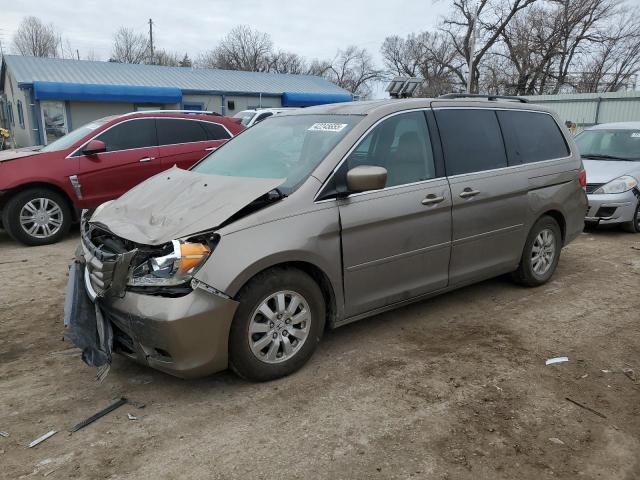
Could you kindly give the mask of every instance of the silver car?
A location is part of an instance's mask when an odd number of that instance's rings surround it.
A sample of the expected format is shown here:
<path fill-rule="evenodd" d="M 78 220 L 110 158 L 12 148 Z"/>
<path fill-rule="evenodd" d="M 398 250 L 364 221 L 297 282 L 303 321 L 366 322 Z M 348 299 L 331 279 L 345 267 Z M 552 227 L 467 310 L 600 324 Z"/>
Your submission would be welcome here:
<path fill-rule="evenodd" d="M 576 137 L 576 142 L 580 150 L 587 175 L 587 190 L 589 209 L 585 219 L 587 223 L 603 225 L 621 225 L 625 230 L 636 233 L 640 231 L 640 122 L 620 122 L 614 123 L 602 124 L 587 128 Z"/>
<path fill-rule="evenodd" d="M 586 209 L 585 176 L 575 144 L 552 112 L 526 103 L 477 99 L 426 99 L 359 102 L 314 107 L 281 114 L 242 133 L 188 171 L 174 168 L 149 179 L 118 199 L 82 216 L 82 241 L 70 273 L 65 310 L 66 336 L 82 349 L 84 361 L 93 366 L 108 368 L 114 351 L 159 370 L 184 378 L 205 375 L 230 367 L 244 378 L 262 381 L 286 375 L 301 367 L 311 357 L 326 327 L 333 328 L 508 272 L 521 284 L 535 287 L 548 281 L 556 269 L 562 248 L 581 232 Z"/>

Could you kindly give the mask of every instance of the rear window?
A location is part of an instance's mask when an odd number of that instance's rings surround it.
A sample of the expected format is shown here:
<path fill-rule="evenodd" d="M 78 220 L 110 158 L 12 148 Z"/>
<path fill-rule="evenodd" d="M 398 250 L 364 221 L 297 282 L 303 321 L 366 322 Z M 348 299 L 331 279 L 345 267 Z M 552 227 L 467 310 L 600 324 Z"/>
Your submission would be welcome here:
<path fill-rule="evenodd" d="M 219 140 L 228 139 L 232 137 L 227 130 L 221 125 L 216 123 L 206 122 L 201 122 L 201 126 L 205 129 L 207 136 L 209 140 Z"/>
<path fill-rule="evenodd" d="M 158 141 L 160 145 L 166 145 L 188 143 L 204 141 L 209 139 L 205 129 L 201 126 L 201 122 L 193 120 L 184 119 L 157 119 Z"/>
<path fill-rule="evenodd" d="M 517 165 L 565 157 L 569 155 L 570 151 L 560 130 L 552 116 L 544 113 L 527 112 L 511 110 L 512 111 L 496 111 L 503 131 L 508 158 L 509 165 Z"/>
<path fill-rule="evenodd" d="M 500 129 L 496 115 L 493 110 L 473 109 L 445 109 L 434 111 L 441 136 L 447 175 L 456 175 L 506 167 L 507 159 Z"/>

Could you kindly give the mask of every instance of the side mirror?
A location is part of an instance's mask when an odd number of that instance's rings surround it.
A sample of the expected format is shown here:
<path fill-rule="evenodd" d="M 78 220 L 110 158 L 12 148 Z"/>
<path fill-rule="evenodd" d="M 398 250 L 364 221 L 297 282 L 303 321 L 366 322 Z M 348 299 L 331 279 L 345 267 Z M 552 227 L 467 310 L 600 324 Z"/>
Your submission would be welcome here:
<path fill-rule="evenodd" d="M 384 167 L 363 165 L 350 169 L 347 173 L 347 187 L 350 192 L 361 192 L 381 189 L 385 187 L 387 178 L 387 171 Z"/>
<path fill-rule="evenodd" d="M 106 145 L 103 141 L 94 139 L 92 140 L 83 148 L 82 153 L 89 156 L 98 154 L 106 151 Z"/>

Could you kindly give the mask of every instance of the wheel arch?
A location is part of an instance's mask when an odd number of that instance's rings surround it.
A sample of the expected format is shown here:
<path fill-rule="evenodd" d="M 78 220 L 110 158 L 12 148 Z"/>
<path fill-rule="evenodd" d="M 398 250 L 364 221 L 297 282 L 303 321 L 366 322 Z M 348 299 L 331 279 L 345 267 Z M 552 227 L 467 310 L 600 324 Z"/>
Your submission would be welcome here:
<path fill-rule="evenodd" d="M 63 188 L 53 183 L 41 181 L 36 181 L 23 184 L 10 189 L 2 198 L 0 205 L 1 209 L 9 200 L 9 199 L 22 192 L 31 189 L 41 188 L 44 189 L 48 189 L 62 196 L 67 203 L 72 215 L 72 221 L 78 221 L 79 219 L 78 212 L 74 205 L 74 204 L 69 195 Z"/>
<path fill-rule="evenodd" d="M 294 268 L 302 271 L 309 275 L 318 285 L 322 293 L 326 307 L 326 326 L 333 326 L 338 316 L 338 302 L 333 285 L 328 275 L 319 267 L 311 262 L 299 260 L 292 260 L 272 264 L 255 272 L 248 278 L 243 283 L 237 290 L 234 296 L 234 299 L 245 285 L 258 275 L 270 270 L 284 268 Z"/>
<path fill-rule="evenodd" d="M 566 220 L 564 214 L 559 210 L 555 209 L 551 209 L 546 211 L 539 215 L 536 221 L 545 216 L 549 216 L 555 220 L 558 224 L 560 228 L 561 232 L 563 246 L 566 240 Z"/>

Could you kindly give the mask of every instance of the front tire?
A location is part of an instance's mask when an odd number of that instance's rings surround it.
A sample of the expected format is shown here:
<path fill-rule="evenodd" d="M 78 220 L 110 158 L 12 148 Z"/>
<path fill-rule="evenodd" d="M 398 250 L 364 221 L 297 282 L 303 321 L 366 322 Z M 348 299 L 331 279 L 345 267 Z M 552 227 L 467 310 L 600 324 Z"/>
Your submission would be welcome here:
<path fill-rule="evenodd" d="M 622 228 L 626 231 L 632 233 L 640 233 L 640 198 L 637 203 L 636 208 L 634 212 L 634 218 L 630 221 L 622 224 Z"/>
<path fill-rule="evenodd" d="M 44 188 L 31 188 L 18 193 L 8 200 L 4 208 L 2 222 L 9 235 L 17 241 L 30 246 L 46 245 L 58 242 L 66 235 L 71 225 L 71 210 L 65 197 L 54 191 Z"/>
<path fill-rule="evenodd" d="M 325 322 L 325 305 L 322 293 L 318 285 L 309 275 L 295 268 L 275 268 L 256 275 L 238 294 L 237 299 L 240 303 L 231 326 L 229 341 L 229 363 L 231 368 L 244 379 L 255 381 L 268 381 L 291 374 L 303 366 L 314 352 L 323 334 Z"/>
<path fill-rule="evenodd" d="M 547 282 L 552 276 L 555 271 L 559 261 L 562 244 L 562 239 L 560 227 L 555 219 L 545 215 L 536 221 L 529 233 L 523 251 L 520 263 L 517 270 L 512 275 L 514 280 L 518 283 L 525 286 L 532 287 L 539 286 Z"/>

